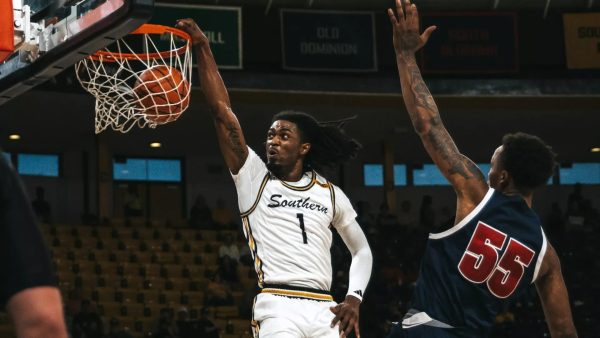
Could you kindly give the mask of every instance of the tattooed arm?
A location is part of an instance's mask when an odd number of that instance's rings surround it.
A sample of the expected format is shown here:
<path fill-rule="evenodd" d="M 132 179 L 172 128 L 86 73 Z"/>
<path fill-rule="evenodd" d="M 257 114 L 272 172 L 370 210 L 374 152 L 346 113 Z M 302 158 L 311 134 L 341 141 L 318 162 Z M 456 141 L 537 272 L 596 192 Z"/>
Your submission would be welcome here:
<path fill-rule="evenodd" d="M 192 37 L 198 62 L 198 71 L 202 88 L 208 103 L 210 111 L 213 117 L 220 148 L 226 163 L 232 173 L 236 175 L 243 165 L 248 155 L 248 150 L 240 124 L 232 110 L 227 90 L 219 73 L 217 66 L 210 48 L 208 39 L 192 19 L 182 19 L 177 22 L 177 27 L 187 32 Z"/>
<path fill-rule="evenodd" d="M 427 28 L 420 36 L 419 31 L 419 20 L 416 6 L 405 0 L 404 9 L 400 0 L 396 0 L 396 13 L 390 8 L 388 12 L 393 28 L 394 47 L 396 52 L 397 63 L 400 76 L 403 98 L 415 130 L 419 135 L 429 155 L 454 188 L 458 197 L 456 217 L 456 222 L 462 220 L 483 198 L 488 189 L 488 186 L 483 175 L 477 166 L 468 158 L 460 153 L 453 140 L 444 126 L 436 105 L 432 96 L 423 80 L 415 58 L 415 52 L 423 47 L 436 27 L 434 26 Z"/>

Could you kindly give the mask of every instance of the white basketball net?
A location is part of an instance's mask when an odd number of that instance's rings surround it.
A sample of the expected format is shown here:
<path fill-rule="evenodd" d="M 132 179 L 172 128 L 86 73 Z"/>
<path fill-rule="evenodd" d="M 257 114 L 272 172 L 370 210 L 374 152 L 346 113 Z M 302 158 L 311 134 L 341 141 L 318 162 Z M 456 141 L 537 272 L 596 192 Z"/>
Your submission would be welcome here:
<path fill-rule="evenodd" d="M 95 97 L 95 130 L 97 134 L 109 127 L 126 134 L 135 125 L 141 128 L 148 126 L 154 129 L 157 125 L 175 121 L 188 106 L 190 93 L 192 62 L 190 42 L 175 35 L 171 31 L 161 35 L 155 34 L 136 34 L 136 42 L 143 45 L 143 52 L 133 47 L 124 38 L 101 50 L 102 54 L 84 58 L 75 65 L 77 77 L 83 88 Z M 143 81 L 139 78 L 145 71 L 157 67 L 169 70 L 169 73 L 155 72 L 161 76 Z M 181 73 L 182 81 L 172 86 L 168 86 L 173 70 L 176 69 Z M 140 88 L 140 83 L 147 88 L 153 86 L 152 92 L 135 90 Z M 131 57 L 122 57 L 125 53 Z M 167 50 L 166 43 L 170 44 Z"/>

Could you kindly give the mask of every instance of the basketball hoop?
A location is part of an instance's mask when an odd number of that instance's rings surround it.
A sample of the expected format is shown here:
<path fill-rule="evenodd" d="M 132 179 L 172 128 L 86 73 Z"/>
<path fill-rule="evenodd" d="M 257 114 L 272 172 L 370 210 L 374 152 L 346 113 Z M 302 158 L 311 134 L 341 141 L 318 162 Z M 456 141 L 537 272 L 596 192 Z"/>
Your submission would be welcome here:
<path fill-rule="evenodd" d="M 125 37 L 81 60 L 75 66 L 77 77 L 83 88 L 96 98 L 95 109 L 95 132 L 99 133 L 109 127 L 124 134 L 134 126 L 154 128 L 158 125 L 174 121 L 187 109 L 189 102 L 192 63 L 191 50 L 191 38 L 187 33 L 177 29 L 159 25 L 145 24 Z"/>

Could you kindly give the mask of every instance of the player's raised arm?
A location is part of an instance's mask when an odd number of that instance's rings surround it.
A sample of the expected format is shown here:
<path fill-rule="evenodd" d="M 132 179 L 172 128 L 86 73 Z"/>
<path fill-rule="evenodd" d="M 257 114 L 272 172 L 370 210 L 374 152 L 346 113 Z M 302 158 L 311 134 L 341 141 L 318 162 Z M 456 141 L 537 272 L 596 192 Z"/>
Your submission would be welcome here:
<path fill-rule="evenodd" d="M 427 151 L 432 159 L 457 192 L 458 198 L 457 221 L 461 219 L 477 204 L 481 201 L 488 188 L 483 175 L 477 166 L 468 158 L 461 154 L 443 124 L 436 105 L 432 96 L 423 80 L 415 58 L 416 51 L 423 47 L 436 27 L 432 26 L 427 28 L 423 33 L 419 35 L 419 20 L 417 8 L 407 0 L 402 4 L 401 0 L 396 0 L 396 12 L 388 8 L 388 13 L 393 29 L 393 40 L 401 83 L 403 98 L 415 130 L 419 135 Z"/>
<path fill-rule="evenodd" d="M 213 117 L 218 137 L 220 148 L 227 165 L 233 174 L 237 174 L 239 170 L 243 165 L 248 155 L 248 151 L 243 133 L 238 120 L 232 110 L 227 90 L 220 75 L 209 44 L 209 40 L 195 22 L 191 19 L 182 19 L 177 22 L 176 27 L 186 31 L 191 37 L 194 45 L 198 63 L 198 71 L 202 89 L 205 95 L 211 113 Z"/>
<path fill-rule="evenodd" d="M 573 321 L 567 291 L 561 271 L 560 262 L 556 253 L 553 247 L 549 245 L 542 263 L 538 277 L 535 282 L 542 305 L 547 323 L 553 338 L 577 338 L 577 333 Z"/>

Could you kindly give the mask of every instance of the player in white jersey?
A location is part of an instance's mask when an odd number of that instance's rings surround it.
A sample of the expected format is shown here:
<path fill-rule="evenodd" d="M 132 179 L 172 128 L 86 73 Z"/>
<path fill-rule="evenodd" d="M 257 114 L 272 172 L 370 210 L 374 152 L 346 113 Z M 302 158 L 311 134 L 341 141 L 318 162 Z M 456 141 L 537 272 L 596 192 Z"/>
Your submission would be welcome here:
<path fill-rule="evenodd" d="M 254 259 L 260 292 L 255 299 L 253 321 L 255 337 L 300 338 L 335 338 L 348 335 L 353 329 L 360 336 L 358 324 L 359 308 L 372 269 L 372 255 L 364 234 L 355 219 L 356 214 L 348 199 L 341 190 L 319 174 L 317 170 L 338 164 L 355 156 L 360 147 L 358 143 L 341 131 L 342 123 L 319 123 L 310 115 L 297 112 L 282 112 L 274 116 L 266 141 L 267 160 L 266 164 L 247 146 L 239 123 L 231 108 L 227 91 L 221 78 L 205 35 L 191 19 L 178 20 L 177 26 L 190 34 L 195 47 L 201 84 L 213 117 L 221 150 L 235 182 L 244 231 Z M 332 243 L 331 227 L 335 228 L 352 254 L 348 293 L 343 302 L 336 304 L 330 294 L 332 275 L 330 248 Z"/>

